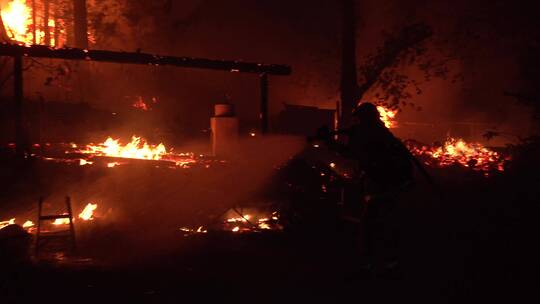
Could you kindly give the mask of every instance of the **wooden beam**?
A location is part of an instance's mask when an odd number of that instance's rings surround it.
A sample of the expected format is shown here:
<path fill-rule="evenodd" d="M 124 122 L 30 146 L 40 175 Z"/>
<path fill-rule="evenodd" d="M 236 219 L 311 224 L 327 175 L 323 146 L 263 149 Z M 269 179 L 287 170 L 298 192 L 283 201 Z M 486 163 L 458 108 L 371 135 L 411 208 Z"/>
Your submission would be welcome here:
<path fill-rule="evenodd" d="M 162 65 L 188 68 L 207 69 L 233 72 L 252 73 L 274 75 L 291 75 L 291 67 L 284 65 L 253 63 L 238 61 L 217 60 L 187 57 L 163 56 L 137 52 L 121 52 L 102 50 L 89 50 L 73 48 L 68 48 L 56 49 L 45 46 L 36 45 L 32 46 L 27 46 L 8 44 L 0 44 L 0 56 L 22 56 L 29 57 L 74 60 L 80 60 L 126 64 Z"/>

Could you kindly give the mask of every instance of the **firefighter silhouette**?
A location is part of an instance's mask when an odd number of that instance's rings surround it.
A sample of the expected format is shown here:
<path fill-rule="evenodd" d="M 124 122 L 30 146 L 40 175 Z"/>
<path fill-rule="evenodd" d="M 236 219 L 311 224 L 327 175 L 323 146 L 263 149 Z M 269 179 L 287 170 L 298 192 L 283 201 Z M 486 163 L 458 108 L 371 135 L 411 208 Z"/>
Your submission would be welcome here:
<path fill-rule="evenodd" d="M 335 149 L 346 158 L 354 159 L 357 164 L 357 176 L 361 176 L 362 186 L 352 190 L 358 194 L 351 196 L 361 200 L 353 203 L 363 203 L 363 211 L 361 221 L 363 225 L 363 244 L 364 258 L 363 267 L 377 271 L 383 269 L 389 270 L 397 265 L 397 252 L 399 240 L 398 233 L 394 223 L 388 220 L 395 209 L 399 195 L 412 186 L 413 178 L 413 161 L 410 153 L 401 141 L 394 136 L 381 119 L 376 106 L 372 103 L 364 102 L 355 108 L 353 115 L 354 123 L 348 128 L 329 133 L 327 129 L 319 129 L 318 136 L 326 139 L 329 146 Z M 347 140 L 343 143 L 339 143 L 333 140 L 332 135 L 340 134 Z"/>

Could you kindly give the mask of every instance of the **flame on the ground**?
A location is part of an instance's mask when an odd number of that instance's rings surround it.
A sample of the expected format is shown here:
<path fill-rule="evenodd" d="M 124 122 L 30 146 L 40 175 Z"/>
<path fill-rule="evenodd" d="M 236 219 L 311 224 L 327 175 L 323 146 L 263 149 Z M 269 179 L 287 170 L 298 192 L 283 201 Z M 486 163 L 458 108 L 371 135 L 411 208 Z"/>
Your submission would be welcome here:
<path fill-rule="evenodd" d="M 91 220 L 95 219 L 93 217 L 93 213 L 97 208 L 97 204 L 88 203 L 86 207 L 84 209 L 78 216 L 80 218 L 85 221 Z"/>
<path fill-rule="evenodd" d="M 90 165 L 94 163 L 85 159 L 80 159 L 79 161 L 79 165 L 83 166 L 86 165 Z"/>
<path fill-rule="evenodd" d="M 83 148 L 65 152 L 70 153 L 74 151 L 80 153 L 87 154 L 89 158 L 96 156 L 103 156 L 120 158 L 167 161 L 171 163 L 171 167 L 176 167 L 189 168 L 192 164 L 197 163 L 196 155 L 192 152 L 182 153 L 174 153 L 171 148 L 169 152 L 163 143 L 156 145 L 148 144 L 145 139 L 137 136 L 132 136 L 131 142 L 124 145 L 120 143 L 120 140 L 109 137 L 102 143 L 98 144 L 91 144 L 87 145 Z M 91 165 L 96 162 L 86 159 L 78 159 L 79 165 Z M 113 168 L 126 162 L 111 161 L 107 163 L 107 167 Z"/>
<path fill-rule="evenodd" d="M 133 136 L 131 141 L 125 145 L 122 145 L 118 139 L 113 139 L 112 137 L 108 137 L 104 143 L 96 145 L 87 145 L 85 149 L 80 151 L 83 153 L 104 156 L 124 158 L 142 159 L 151 160 L 160 160 L 167 152 L 165 146 L 161 143 L 157 145 L 150 145 L 143 139 L 141 137 Z"/>
<path fill-rule="evenodd" d="M 0 221 L 0 229 L 2 229 L 10 225 L 12 225 L 16 224 L 16 218 L 11 218 L 10 220 L 4 221 Z M 30 231 L 35 225 L 32 221 L 28 220 L 27 221 L 23 223 L 22 227 Z"/>
<path fill-rule="evenodd" d="M 30 32 L 30 28 L 32 24 L 31 10 L 26 4 L 26 0 L 13 0 L 6 5 L 1 11 L 1 15 L 4 25 L 6 31 L 10 38 L 16 41 L 22 42 L 26 44 L 32 44 L 32 35 Z"/>
<path fill-rule="evenodd" d="M 185 227 L 178 228 L 180 229 L 178 230 L 188 233 L 205 233 L 209 232 L 202 226 L 200 226 L 196 229 L 193 229 Z"/>
<path fill-rule="evenodd" d="M 68 218 L 57 218 L 52 224 L 57 226 L 60 225 L 68 225 L 70 223 L 70 219 Z"/>
<path fill-rule="evenodd" d="M 259 214 L 255 215 L 247 214 L 242 214 L 236 217 L 232 217 L 225 220 L 226 225 L 231 231 L 236 232 L 242 231 L 265 230 L 279 230 L 282 228 L 277 222 L 279 219 L 277 212 L 273 212 L 273 213 L 269 215 Z"/>
<path fill-rule="evenodd" d="M 387 128 L 396 128 L 397 126 L 397 121 L 396 123 L 395 118 L 396 116 L 398 111 L 389 109 L 383 106 L 380 105 L 376 107 L 380 115 L 381 120 L 382 120 Z"/>
<path fill-rule="evenodd" d="M 2 229 L 7 226 L 15 224 L 15 218 L 11 218 L 10 220 L 4 221 L 0 221 L 0 229 Z"/>
<path fill-rule="evenodd" d="M 418 146 L 409 145 L 410 152 L 418 156 L 428 156 L 427 164 L 432 166 L 445 167 L 455 164 L 481 171 L 491 171 L 493 170 L 504 171 L 504 163 L 510 159 L 478 143 L 468 143 L 462 139 L 448 138 L 444 144 L 438 147 Z"/>
<path fill-rule="evenodd" d="M 249 215 L 244 215 L 241 217 L 231 218 L 227 219 L 227 222 L 231 223 L 238 222 L 247 222 L 252 217 Z"/>

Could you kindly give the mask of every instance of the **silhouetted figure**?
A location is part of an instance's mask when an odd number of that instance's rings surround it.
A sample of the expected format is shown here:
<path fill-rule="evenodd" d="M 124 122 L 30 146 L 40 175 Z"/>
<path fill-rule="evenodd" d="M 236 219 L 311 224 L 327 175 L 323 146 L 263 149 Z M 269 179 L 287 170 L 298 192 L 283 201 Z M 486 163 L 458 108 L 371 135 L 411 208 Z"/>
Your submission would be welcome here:
<path fill-rule="evenodd" d="M 355 159 L 358 164 L 358 175 L 363 177 L 363 187 L 352 191 L 361 192 L 358 196 L 363 197 L 364 209 L 363 215 L 364 229 L 364 247 L 367 266 L 371 267 L 375 266 L 392 267 L 397 264 L 396 253 L 399 241 L 397 231 L 393 229 L 394 223 L 388 222 L 388 217 L 395 208 L 398 196 L 411 185 L 413 178 L 413 164 L 410 153 L 400 140 L 395 137 L 380 119 L 380 115 L 375 105 L 368 103 L 362 103 L 354 110 L 353 114 L 355 121 L 351 127 L 335 132 L 328 132 L 326 137 L 330 145 L 335 147 L 345 157 Z M 340 144 L 331 140 L 331 134 L 345 135 L 347 139 L 345 144 Z M 319 136 L 323 136 L 326 131 L 320 130 Z"/>

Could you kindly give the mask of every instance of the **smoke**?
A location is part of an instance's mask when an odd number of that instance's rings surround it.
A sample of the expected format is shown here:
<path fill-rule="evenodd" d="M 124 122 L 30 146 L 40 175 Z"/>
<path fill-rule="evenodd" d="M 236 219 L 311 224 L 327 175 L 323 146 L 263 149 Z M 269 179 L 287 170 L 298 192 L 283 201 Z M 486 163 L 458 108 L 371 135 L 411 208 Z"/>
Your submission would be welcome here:
<path fill-rule="evenodd" d="M 76 222 L 77 232 L 82 236 L 80 241 L 83 247 L 86 240 L 92 240 L 97 247 L 105 245 L 100 243 L 112 237 L 133 246 L 146 245 L 152 253 L 154 248 L 164 249 L 174 242 L 174 237 L 181 236 L 179 227 L 193 227 L 206 226 L 232 207 L 245 206 L 257 207 L 265 203 L 265 198 L 261 194 L 265 185 L 276 172 L 276 168 L 300 151 L 303 146 L 303 138 L 280 136 L 261 137 L 240 139 L 233 157 L 226 160 L 213 162 L 209 168 L 198 166 L 187 169 L 156 168 L 153 162 L 138 161 L 132 165 L 119 166 L 112 168 L 104 168 L 96 166 L 78 166 L 70 169 L 71 174 L 58 174 L 41 172 L 44 179 L 49 175 L 49 180 L 43 180 L 47 185 L 47 206 L 54 208 L 62 205 L 64 195 L 70 195 L 76 216 L 88 203 L 99 204 L 94 214 L 97 219 L 93 222 Z"/>

